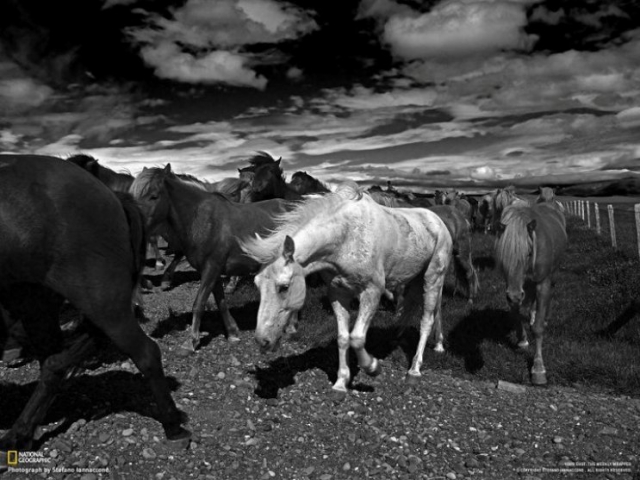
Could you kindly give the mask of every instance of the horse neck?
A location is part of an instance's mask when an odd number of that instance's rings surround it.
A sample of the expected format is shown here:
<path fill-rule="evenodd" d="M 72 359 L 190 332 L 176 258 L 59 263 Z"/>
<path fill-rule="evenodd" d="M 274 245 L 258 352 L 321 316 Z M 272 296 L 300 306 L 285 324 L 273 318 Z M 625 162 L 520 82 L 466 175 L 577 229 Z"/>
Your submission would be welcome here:
<path fill-rule="evenodd" d="M 120 192 L 128 192 L 130 187 L 134 180 L 134 177 L 122 173 L 118 173 L 106 167 L 99 166 L 98 175 L 99 179 L 112 190 Z"/>
<path fill-rule="evenodd" d="M 341 221 L 342 216 L 336 215 L 329 217 L 322 215 L 307 224 L 297 232 L 293 236 L 296 247 L 295 257 L 304 269 L 305 275 L 330 267 L 332 263 L 330 257 L 334 256 L 337 250 L 345 246 L 341 240 L 345 238 L 348 229 L 347 222 Z"/>
<path fill-rule="evenodd" d="M 173 229 L 180 239 L 188 244 L 190 227 L 196 220 L 198 206 L 207 198 L 214 196 L 194 186 L 186 184 L 178 179 L 165 179 L 165 186 L 169 203 L 166 221 L 167 225 Z"/>

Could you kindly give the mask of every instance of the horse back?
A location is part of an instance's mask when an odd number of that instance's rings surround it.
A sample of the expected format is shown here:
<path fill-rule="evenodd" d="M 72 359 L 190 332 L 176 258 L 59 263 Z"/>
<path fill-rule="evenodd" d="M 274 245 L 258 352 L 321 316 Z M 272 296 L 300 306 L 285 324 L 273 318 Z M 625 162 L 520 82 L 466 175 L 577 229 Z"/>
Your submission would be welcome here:
<path fill-rule="evenodd" d="M 33 282 L 49 286 L 65 296 L 77 284 L 83 284 L 87 289 L 97 286 L 84 284 L 92 273 L 102 269 L 108 275 L 130 272 L 132 263 L 128 228 L 123 208 L 113 193 L 97 179 L 71 163 L 58 158 L 32 155 L 0 155 L 0 188 L 2 195 L 0 206 L 0 283 Z"/>
<path fill-rule="evenodd" d="M 536 265 L 535 267 L 536 275 L 544 275 L 553 272 L 558 266 L 560 258 L 566 248 L 568 240 L 565 225 L 565 219 L 563 214 L 550 204 L 542 203 L 530 207 L 536 222 Z"/>

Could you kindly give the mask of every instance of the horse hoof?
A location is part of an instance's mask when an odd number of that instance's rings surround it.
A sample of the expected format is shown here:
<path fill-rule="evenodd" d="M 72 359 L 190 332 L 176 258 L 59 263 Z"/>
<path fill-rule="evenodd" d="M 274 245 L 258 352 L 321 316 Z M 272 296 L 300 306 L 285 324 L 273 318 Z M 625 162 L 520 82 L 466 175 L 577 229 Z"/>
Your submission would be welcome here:
<path fill-rule="evenodd" d="M 181 450 L 185 450 L 189 448 L 192 436 L 191 432 L 185 429 L 181 428 L 181 432 L 175 435 L 166 438 L 165 443 L 169 449 L 176 451 Z"/>
<path fill-rule="evenodd" d="M 434 347 L 434 351 L 438 353 L 443 353 L 445 350 L 442 344 L 439 343 Z"/>
<path fill-rule="evenodd" d="M 346 391 L 338 390 L 332 390 L 330 394 L 329 395 L 330 399 L 335 403 L 341 403 L 345 400 L 347 396 L 347 392 Z"/>
<path fill-rule="evenodd" d="M 228 340 L 229 343 L 239 343 L 241 340 L 239 336 L 235 334 L 231 335 L 229 335 Z"/>
<path fill-rule="evenodd" d="M 523 350 L 528 348 L 529 346 L 529 342 L 527 341 L 521 341 L 520 343 L 519 341 L 517 345 L 519 349 L 523 349 Z"/>
<path fill-rule="evenodd" d="M 178 356 L 185 357 L 187 357 L 195 354 L 196 352 L 195 348 L 191 342 L 189 341 L 178 348 L 177 352 Z"/>
<path fill-rule="evenodd" d="M 377 359 L 374 358 L 372 362 L 368 368 L 364 368 L 365 373 L 369 376 L 372 377 L 376 377 L 380 375 L 382 370 L 380 363 Z"/>
<path fill-rule="evenodd" d="M 532 372 L 531 377 L 531 381 L 533 385 L 542 386 L 547 384 L 546 372 L 542 371 L 544 372 Z"/>
<path fill-rule="evenodd" d="M 421 377 L 420 375 L 410 374 L 411 373 L 407 374 L 405 380 L 407 385 L 412 386 L 418 385 L 420 382 Z"/>

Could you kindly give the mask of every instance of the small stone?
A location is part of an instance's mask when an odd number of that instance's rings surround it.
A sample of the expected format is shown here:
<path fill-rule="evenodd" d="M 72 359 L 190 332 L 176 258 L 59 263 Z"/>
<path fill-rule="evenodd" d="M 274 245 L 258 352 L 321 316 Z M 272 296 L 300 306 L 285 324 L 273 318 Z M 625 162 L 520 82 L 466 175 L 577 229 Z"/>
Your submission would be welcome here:
<path fill-rule="evenodd" d="M 554 436 L 553 438 L 553 442 L 554 444 L 558 444 L 562 443 L 563 440 L 562 437 L 558 436 Z"/>
<path fill-rule="evenodd" d="M 330 480 L 332 479 L 332 475 L 330 474 L 323 474 L 319 476 L 319 480 Z"/>
<path fill-rule="evenodd" d="M 309 476 L 314 472 L 315 468 L 316 467 L 311 466 L 304 469 L 303 468 L 303 473 L 307 476 Z"/>
<path fill-rule="evenodd" d="M 497 383 L 496 388 L 500 390 L 521 394 L 526 392 L 526 387 L 508 382 L 500 380 Z"/>
<path fill-rule="evenodd" d="M 226 378 L 226 374 L 222 371 L 217 374 L 217 378 L 221 380 L 225 378 Z"/>
<path fill-rule="evenodd" d="M 84 473 L 80 478 L 80 480 L 97 480 L 97 475 L 93 473 Z"/>
<path fill-rule="evenodd" d="M 601 435 L 617 435 L 618 433 L 618 429 L 615 429 L 617 428 L 607 426 L 607 427 L 602 428 L 598 433 Z"/>
<path fill-rule="evenodd" d="M 106 432 L 103 432 L 99 434 L 98 438 L 101 443 L 104 443 L 108 441 L 111 437 L 111 435 L 110 434 Z"/>
<path fill-rule="evenodd" d="M 345 471 L 349 471 L 351 468 L 351 466 L 349 462 L 347 462 L 343 465 L 342 470 Z"/>
<path fill-rule="evenodd" d="M 124 430 L 123 429 L 122 434 L 123 436 L 127 437 L 132 435 L 134 431 L 132 428 L 128 428 Z"/>
<path fill-rule="evenodd" d="M 479 467 L 479 463 L 477 459 L 472 457 L 465 461 L 465 466 L 468 468 L 475 468 Z"/>
<path fill-rule="evenodd" d="M 142 452 L 143 457 L 146 459 L 155 459 L 157 456 L 156 452 L 153 449 L 149 448 L 144 448 Z"/>
<path fill-rule="evenodd" d="M 456 480 L 457 477 L 455 473 L 454 472 L 450 472 L 446 474 L 446 478 L 450 479 L 451 480 Z"/>

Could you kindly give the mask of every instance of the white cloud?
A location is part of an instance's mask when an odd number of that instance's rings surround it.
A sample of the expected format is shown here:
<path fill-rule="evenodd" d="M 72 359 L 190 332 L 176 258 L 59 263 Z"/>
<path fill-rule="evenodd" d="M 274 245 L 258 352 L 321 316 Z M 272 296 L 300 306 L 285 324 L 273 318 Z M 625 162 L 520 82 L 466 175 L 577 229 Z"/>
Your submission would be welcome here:
<path fill-rule="evenodd" d="M 50 98 L 53 93 L 51 88 L 36 81 L 30 78 L 23 77 L 17 78 L 0 80 L 0 109 L 2 109 L 2 114 L 6 114 L 10 112 L 19 112 L 42 105 L 46 101 Z"/>
<path fill-rule="evenodd" d="M 446 0 L 436 5 L 427 13 L 421 13 L 397 4 L 391 0 L 379 1 L 364 0 L 360 7 L 360 16 L 372 16 L 384 22 L 383 39 L 389 46 L 394 54 L 405 59 L 448 59 L 488 54 L 504 49 L 515 50 L 528 50 L 535 41 L 536 37 L 525 33 L 523 29 L 527 22 L 525 7 L 536 0 L 518 2 L 510 0 Z"/>
<path fill-rule="evenodd" d="M 222 83 L 237 86 L 247 86 L 261 89 L 265 88 L 267 81 L 265 77 L 257 75 L 255 71 L 247 67 L 247 60 L 245 56 L 225 51 L 212 51 L 201 56 L 195 56 L 184 52 L 173 42 L 164 42 L 159 44 L 142 48 L 141 55 L 147 64 L 154 66 L 156 75 L 160 77 L 190 83 Z"/>
<path fill-rule="evenodd" d="M 167 18 L 157 15 L 148 15 L 149 26 L 141 28 L 130 28 L 127 32 L 134 42 L 141 46 L 141 54 L 147 64 L 153 67 L 159 77 L 192 83 L 219 83 L 263 89 L 267 80 L 255 73 L 254 68 L 258 65 L 285 62 L 286 58 L 276 52 L 260 56 L 251 55 L 242 48 L 254 44 L 275 44 L 300 37 L 318 28 L 316 22 L 303 10 L 289 3 L 270 0 L 188 0 L 184 5 L 173 10 L 173 18 Z"/>

